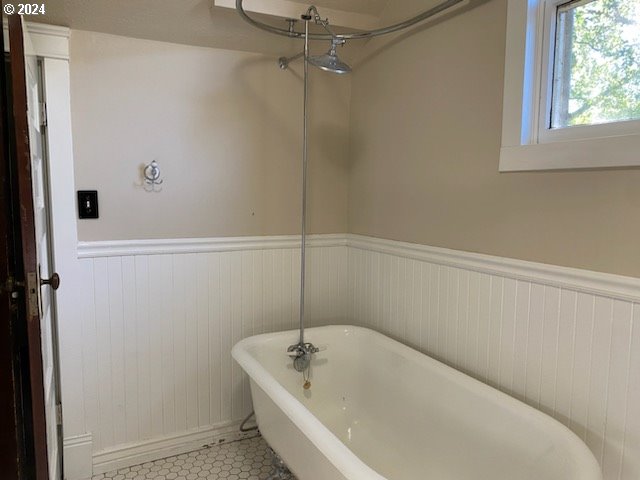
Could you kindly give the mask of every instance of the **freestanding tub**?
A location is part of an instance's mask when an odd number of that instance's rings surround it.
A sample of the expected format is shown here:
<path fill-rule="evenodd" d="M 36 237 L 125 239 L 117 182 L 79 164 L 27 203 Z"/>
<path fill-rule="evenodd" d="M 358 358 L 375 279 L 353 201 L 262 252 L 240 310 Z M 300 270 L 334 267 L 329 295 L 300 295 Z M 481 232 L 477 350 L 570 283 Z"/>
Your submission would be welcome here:
<path fill-rule="evenodd" d="M 314 356 L 311 371 L 311 389 L 304 391 L 302 375 L 293 369 L 285 348 L 297 341 L 297 331 L 261 335 L 245 339 L 233 347 L 233 356 L 249 376 L 255 412 L 261 432 L 269 444 L 283 459 L 299 480 L 417 480 L 602 480 L 599 465 L 584 443 L 569 430 L 554 419 L 497 390 L 410 348 L 371 330 L 348 326 L 332 326 L 306 330 L 306 340 L 327 348 Z"/>

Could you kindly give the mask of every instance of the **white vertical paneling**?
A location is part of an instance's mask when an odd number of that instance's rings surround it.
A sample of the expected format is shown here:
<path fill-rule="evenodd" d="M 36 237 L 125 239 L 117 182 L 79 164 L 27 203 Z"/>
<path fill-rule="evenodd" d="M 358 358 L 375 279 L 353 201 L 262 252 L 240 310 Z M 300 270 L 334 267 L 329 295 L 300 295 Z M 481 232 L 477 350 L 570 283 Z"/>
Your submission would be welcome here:
<path fill-rule="evenodd" d="M 230 419 L 240 419 L 243 414 L 243 384 L 242 371 L 238 364 L 231 359 L 231 349 L 233 345 L 242 339 L 242 305 L 243 301 L 242 278 L 242 252 L 232 252 L 230 259 L 230 335 L 228 343 L 223 356 L 229 360 L 229 364 L 223 364 L 223 368 L 230 368 L 232 385 L 231 390 L 231 402 L 232 407 Z"/>
<path fill-rule="evenodd" d="M 539 400 L 538 405 L 541 410 L 550 415 L 554 415 L 556 393 L 559 338 L 560 289 L 553 287 L 545 286 L 544 301 L 544 315 L 542 331 L 541 348 L 541 380 Z M 562 347 L 566 350 L 566 345 Z"/>
<path fill-rule="evenodd" d="M 153 301 L 158 302 L 160 309 L 160 328 L 161 332 L 160 355 L 160 361 L 157 365 L 161 366 L 162 408 L 162 414 L 164 425 L 164 434 L 176 431 L 176 388 L 175 335 L 176 324 L 183 322 L 173 318 L 173 304 L 175 300 L 173 293 L 175 284 L 173 262 L 173 255 L 162 255 L 155 259 L 159 264 L 160 276 L 159 288 L 153 295 Z"/>
<path fill-rule="evenodd" d="M 514 348 L 513 369 L 511 383 L 511 394 L 522 400 L 525 400 L 525 394 L 527 378 L 528 350 L 528 338 L 531 308 L 531 284 L 527 282 L 518 281 L 516 287 L 516 311 L 514 335 L 514 343 L 516 347 Z"/>
<path fill-rule="evenodd" d="M 495 273 L 380 251 L 344 246 L 310 247 L 307 275 L 307 324 L 352 323 L 372 327 L 478 377 L 556 417 L 585 440 L 603 466 L 606 480 L 636 480 L 640 475 L 640 309 L 631 302 Z M 280 248 L 200 253 L 169 253 L 82 259 L 81 264 L 84 280 L 81 293 L 85 423 L 93 435 L 95 451 L 217 425 L 242 418 L 251 407 L 247 378 L 231 360 L 230 349 L 238 339 L 254 334 L 298 327 L 299 248 Z"/>
<path fill-rule="evenodd" d="M 282 330 L 294 328 L 294 319 L 293 310 L 294 298 L 293 294 L 294 274 L 294 267 L 292 250 L 284 250 L 281 265 L 281 270 L 280 274 L 282 287 L 281 288 L 282 313 L 281 326 Z M 243 287 L 243 292 L 248 291 L 257 291 L 258 285 L 251 283 L 247 291 Z M 249 329 L 245 329 L 243 333 L 243 338 L 252 334 Z M 253 269 L 249 267 L 247 274 L 252 276 Z M 334 298 L 332 295 L 327 298 Z M 252 310 L 252 315 L 255 314 Z"/>
<path fill-rule="evenodd" d="M 577 293 L 569 290 L 563 289 L 560 293 L 558 344 L 558 352 L 556 366 L 556 395 L 554 399 L 554 410 L 556 418 L 568 426 L 571 410 L 573 367 L 575 344 L 576 317 Z"/>
<path fill-rule="evenodd" d="M 123 313 L 124 353 L 124 376 L 125 420 L 126 442 L 132 442 L 139 438 L 138 401 L 138 390 L 137 386 L 138 378 L 137 365 L 138 361 L 137 357 L 138 353 L 136 322 L 136 282 L 135 257 L 124 257 L 121 262 L 122 274 Z"/>
<path fill-rule="evenodd" d="M 396 338 L 401 338 L 400 333 L 398 313 L 399 311 L 398 305 L 400 285 L 399 284 L 399 270 L 400 258 L 395 256 L 389 257 L 389 269 L 390 273 L 388 287 L 389 307 L 389 311 L 388 315 L 385 319 L 387 326 L 387 330 L 392 337 Z M 359 316 L 356 318 L 365 318 L 361 316 L 362 306 L 362 302 L 360 302 L 361 305 L 358 311 Z M 360 286 L 362 280 L 360 275 L 357 280 L 357 285 Z M 362 263 L 362 254 L 359 257 L 359 263 Z M 356 296 L 359 292 L 359 288 L 356 293 Z"/>
<path fill-rule="evenodd" d="M 603 458 L 601 462 L 605 478 L 619 479 L 622 472 L 622 459 L 624 448 L 625 428 L 629 403 L 627 392 L 629 382 L 631 353 L 633 304 L 616 300 L 613 304 L 613 309 L 611 327 L 611 344 L 608 378 L 609 385 L 607 395 L 604 426 Z"/>
<path fill-rule="evenodd" d="M 437 316 L 435 319 L 436 328 L 435 330 L 437 350 L 437 354 L 439 358 L 444 358 L 446 353 L 446 334 L 448 315 L 448 309 L 449 271 L 449 267 L 445 266 L 441 266 L 438 270 L 438 280 Z M 454 361 L 453 355 L 450 362 Z"/>
<path fill-rule="evenodd" d="M 621 478 L 624 480 L 634 480 L 639 477 L 640 467 L 640 433 L 640 375 L 637 373 L 640 368 L 640 309 L 636 303 L 633 308 L 632 324 L 630 342 L 630 350 L 629 371 L 627 377 L 627 402 L 625 431 L 623 436 Z"/>
<path fill-rule="evenodd" d="M 447 295 L 446 301 L 448 314 L 446 319 L 444 343 L 446 352 L 451 352 L 452 359 L 452 365 L 458 366 L 459 356 L 457 337 L 459 333 L 459 269 L 451 268 L 449 271 Z"/>
<path fill-rule="evenodd" d="M 491 302 L 494 279 L 491 275 L 481 274 L 481 285 L 480 302 L 481 330 L 478 338 L 479 360 L 479 371 L 481 378 L 486 380 L 490 377 L 488 368 L 489 362 L 489 346 L 491 338 L 491 325 L 492 321 L 491 312 L 492 303 Z"/>
<path fill-rule="evenodd" d="M 221 419 L 231 419 L 233 407 L 233 390 L 234 386 L 232 382 L 231 359 L 229 354 L 231 347 L 232 325 L 232 308 L 231 304 L 232 298 L 232 287 L 231 283 L 232 277 L 231 273 L 232 269 L 231 265 L 233 252 L 221 252 L 220 257 L 220 335 L 219 339 L 221 344 L 220 351 L 220 360 L 221 384 L 220 388 L 221 400 Z M 271 262 L 271 266 L 268 270 L 271 275 L 273 262 Z M 270 325 L 274 320 L 270 318 Z M 273 258 L 270 254 L 268 258 Z"/>
<path fill-rule="evenodd" d="M 264 313 L 263 324 L 261 329 L 261 333 L 271 331 L 273 330 L 274 295 L 273 274 L 273 251 L 270 250 L 263 252 L 262 272 L 263 276 L 263 283 L 264 287 L 263 292 L 263 303 Z M 308 297 L 304 299 L 308 301 Z"/>
<path fill-rule="evenodd" d="M 574 339 L 574 349 L 573 368 L 571 386 L 571 399 L 569 421 L 569 427 L 586 441 L 590 372 L 591 374 L 591 361 L 594 321 L 595 297 L 582 293 L 578 293 L 576 312 L 576 325 Z"/>
<path fill-rule="evenodd" d="M 465 370 L 469 372 L 473 371 L 477 371 L 478 363 L 478 341 L 480 317 L 479 314 L 479 287 L 480 277 L 477 272 L 469 272 L 468 315 L 468 333 L 466 346 L 467 364 Z"/>
<path fill-rule="evenodd" d="M 283 302 L 283 287 L 282 276 L 283 250 L 272 250 L 272 257 L 273 261 L 271 271 L 270 281 L 272 285 L 273 306 L 272 313 L 272 330 L 284 330 L 287 326 L 284 321 Z M 311 295 L 309 299 L 310 315 L 312 319 L 318 317 L 317 306 L 315 300 L 318 293 L 314 291 L 314 295 Z M 309 258 L 313 260 L 313 269 L 318 268 L 319 264 L 317 256 L 310 253 Z M 309 279 L 309 285 L 311 290 L 317 290 L 317 285 Z"/>
<path fill-rule="evenodd" d="M 135 256 L 134 260 L 135 264 L 135 283 L 136 305 L 135 323 L 136 329 L 136 356 L 137 360 L 136 379 L 138 394 L 138 417 L 139 421 L 138 430 L 139 438 L 146 439 L 152 437 L 152 426 L 151 395 L 151 341 L 149 306 L 149 267 L 148 256 Z"/>
<path fill-rule="evenodd" d="M 604 446 L 605 428 L 609 382 L 609 372 L 611 353 L 612 325 L 613 317 L 613 300 L 609 298 L 595 297 L 593 330 L 591 342 L 591 356 L 589 368 L 589 384 L 586 426 L 586 442 L 596 456 L 597 460 L 602 464 L 604 453 Z"/>
<path fill-rule="evenodd" d="M 79 294 L 82 316 L 85 423 L 93 435 L 94 451 L 99 452 L 115 447 L 222 424 L 243 418 L 252 407 L 247 377 L 231 358 L 231 348 L 239 340 L 253 334 L 298 327 L 300 249 L 290 248 L 265 249 L 251 248 L 237 251 L 120 256 L 82 259 L 83 289 Z M 315 325 L 344 321 L 347 304 L 347 278 L 348 254 L 346 245 L 308 248 L 310 261 L 306 279 L 313 292 L 306 300 Z"/>
<path fill-rule="evenodd" d="M 109 293 L 108 309 L 109 313 L 110 341 L 111 396 L 111 400 L 113 407 L 113 425 L 114 443 L 126 443 L 125 385 L 124 346 L 123 290 L 122 273 L 122 259 L 117 257 L 107 259 L 107 277 Z"/>
<path fill-rule="evenodd" d="M 517 283 L 514 279 L 505 278 L 503 288 L 503 299 L 500 341 L 500 349 L 498 362 L 500 365 L 499 384 L 503 386 L 504 390 L 510 393 L 513 391 L 513 382 L 516 353 L 516 344 L 515 340 L 517 311 Z"/>
<path fill-rule="evenodd" d="M 425 350 L 428 339 L 431 303 L 431 298 L 430 294 L 431 288 L 431 269 L 429 264 L 423 263 L 421 262 L 420 274 L 422 286 L 421 296 L 422 294 L 422 306 L 419 329 L 420 331 L 419 345 L 421 350 Z"/>
<path fill-rule="evenodd" d="M 210 400 L 210 420 L 211 424 L 215 424 L 219 423 L 223 420 L 222 407 L 223 388 L 222 371 L 222 345 L 221 334 L 222 330 L 221 326 L 222 304 L 220 254 L 216 253 L 206 254 L 207 260 L 209 280 L 208 317 L 209 339 L 209 366 L 210 376 L 209 380 Z"/>
<path fill-rule="evenodd" d="M 79 284 L 78 299 L 81 303 L 80 311 L 82 330 L 82 341 L 83 393 L 85 408 L 85 422 L 87 430 L 96 432 L 93 437 L 94 444 L 99 445 L 101 440 L 99 433 L 101 426 L 99 412 L 98 369 L 97 340 L 97 314 L 94 285 L 95 281 L 93 260 L 79 262 L 79 270 L 82 280 Z"/>
<path fill-rule="evenodd" d="M 411 340 L 410 346 L 414 348 L 420 348 L 423 299 L 423 282 L 422 265 L 417 262 L 411 262 L 411 276 L 407 281 L 411 297 L 410 315 L 406 337 Z M 374 278 L 370 267 L 368 273 L 370 284 L 373 284 Z M 368 305 L 373 305 L 372 299 L 376 298 L 369 295 Z"/>
<path fill-rule="evenodd" d="M 349 270 L 347 278 L 353 283 L 347 311 L 354 315 L 352 322 L 379 330 L 469 373 L 553 416 L 568 426 L 585 441 L 603 467 L 605 480 L 637 480 L 640 476 L 640 330 L 640 309 L 631 302 L 520 278 L 451 266 L 445 260 L 441 263 L 417 259 L 411 250 L 399 255 L 350 246 L 348 254 Z"/>
<path fill-rule="evenodd" d="M 502 321 L 504 286 L 504 279 L 500 277 L 491 277 L 491 287 L 489 297 L 488 336 L 488 340 L 486 344 L 487 354 L 487 382 L 495 386 L 500 384 L 500 349 Z"/>
<path fill-rule="evenodd" d="M 199 427 L 199 395 L 198 334 L 199 327 L 197 286 L 198 271 L 197 267 L 198 263 L 198 255 L 194 254 L 184 254 L 186 276 L 185 281 L 185 328 L 186 332 L 185 336 L 186 362 L 185 366 L 186 390 L 186 425 L 189 430 Z"/>
<path fill-rule="evenodd" d="M 525 365 L 526 371 L 526 381 L 524 395 L 528 403 L 538 408 L 540 404 L 540 395 L 542 379 L 542 355 L 543 339 L 545 296 L 545 286 L 538 284 L 531 284 L 530 297 L 529 317 L 527 337 L 527 360 Z"/>
<path fill-rule="evenodd" d="M 96 443 L 98 448 L 104 448 L 115 444 L 114 438 L 113 419 L 114 402 L 113 401 L 111 380 L 112 376 L 111 353 L 111 334 L 109 312 L 109 302 L 110 295 L 108 277 L 107 259 L 95 259 L 93 267 L 93 278 L 95 305 L 97 381 L 98 411 L 98 422 L 96 436 Z"/>
<path fill-rule="evenodd" d="M 175 294 L 168 296 L 171 300 L 171 311 L 170 319 L 172 326 L 172 337 L 171 342 L 173 350 L 174 387 L 174 430 L 183 431 L 187 430 L 187 392 L 188 384 L 186 358 L 187 354 L 187 345 L 186 341 L 187 335 L 187 303 L 186 299 L 187 289 L 187 282 L 191 279 L 186 264 L 186 255 L 171 255 L 172 280 L 172 290 Z"/>
<path fill-rule="evenodd" d="M 469 331 L 469 271 L 463 270 L 459 270 L 458 277 L 458 313 L 457 322 L 456 349 L 457 364 L 460 369 L 464 371 L 469 370 L 469 364 L 467 356 L 467 350 Z"/>
<path fill-rule="evenodd" d="M 197 411 L 198 425 L 211 425 L 211 419 L 210 404 L 211 398 L 210 380 L 211 378 L 210 347 L 209 300 L 209 267 L 207 255 L 199 256 L 195 255 L 194 259 L 196 263 L 195 284 L 196 297 L 197 333 Z"/>
<path fill-rule="evenodd" d="M 166 285 L 164 278 L 167 272 L 162 270 L 162 258 L 158 256 L 147 257 L 148 283 L 147 309 L 148 313 L 147 334 L 149 338 L 149 359 L 148 363 L 149 375 L 149 403 L 151 426 L 149 439 L 160 436 L 165 432 L 165 423 L 163 405 L 163 359 L 162 344 L 164 324 L 163 315 L 163 306 L 161 301 Z M 111 443 L 103 446 L 105 447 L 115 445 Z"/>

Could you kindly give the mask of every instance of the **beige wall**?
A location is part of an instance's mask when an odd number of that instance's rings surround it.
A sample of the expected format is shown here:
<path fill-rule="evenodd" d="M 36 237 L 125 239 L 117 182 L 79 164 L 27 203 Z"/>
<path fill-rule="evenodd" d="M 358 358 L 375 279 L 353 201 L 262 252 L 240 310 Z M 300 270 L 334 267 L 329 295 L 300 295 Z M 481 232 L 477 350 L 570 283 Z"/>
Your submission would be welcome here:
<path fill-rule="evenodd" d="M 474 10 L 402 39 L 358 64 L 352 77 L 339 77 L 312 71 L 310 226 L 312 232 L 349 232 L 640 277 L 640 260 L 634 239 L 640 238 L 640 225 L 634 220 L 640 210 L 640 170 L 551 172 L 499 174 L 498 167 L 501 127 L 506 0 L 492 0 Z M 301 120 L 301 82 L 299 66 L 286 73 L 274 68 L 274 59 L 246 53 L 184 46 L 74 31 L 71 44 L 72 106 L 77 189 L 99 189 L 102 219 L 79 221 L 80 240 L 293 234 L 299 231 Z M 155 158 L 160 162 L 165 180 L 163 193 L 150 195 L 137 186 L 140 165 Z"/>
<path fill-rule="evenodd" d="M 288 73 L 278 70 L 275 59 L 255 54 L 178 45 L 73 30 L 71 41 L 71 77 L 74 150 L 77 189 L 98 189 L 101 219 L 79 221 L 79 239 L 89 240 L 164 238 L 291 234 L 299 233 L 302 84 L 298 65 Z M 347 168 L 350 80 L 315 71 L 312 77 L 310 167 L 310 231 L 318 233 L 344 232 L 347 228 Z M 159 162 L 164 178 L 163 192 L 151 195 L 135 184 L 140 183 L 140 166 L 155 159 Z"/>
<path fill-rule="evenodd" d="M 410 37 L 384 50 L 358 67 L 353 75 L 351 117 L 351 163 L 349 185 L 349 222 L 350 232 L 450 248 L 615 273 L 640 276 L 640 221 L 640 171 L 634 169 L 500 174 L 498 170 L 501 127 L 506 0 L 492 1 L 460 16 Z"/>

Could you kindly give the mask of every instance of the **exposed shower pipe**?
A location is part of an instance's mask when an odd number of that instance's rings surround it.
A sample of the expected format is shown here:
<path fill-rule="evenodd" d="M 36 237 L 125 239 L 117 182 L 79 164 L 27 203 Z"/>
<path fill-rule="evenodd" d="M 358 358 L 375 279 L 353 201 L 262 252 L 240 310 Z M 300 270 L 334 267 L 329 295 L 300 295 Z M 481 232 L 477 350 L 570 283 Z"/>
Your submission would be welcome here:
<path fill-rule="evenodd" d="M 308 136 L 308 68 L 310 63 L 323 70 L 339 74 L 351 73 L 351 67 L 339 59 L 336 52 L 337 47 L 352 39 L 365 39 L 400 31 L 437 15 L 457 5 L 468 5 L 473 0 L 448 0 L 408 20 L 386 27 L 370 31 L 336 34 L 329 25 L 329 20 L 321 17 L 316 7 L 312 5 L 301 18 L 304 22 L 304 32 L 295 31 L 295 20 L 288 19 L 288 29 L 283 29 L 260 22 L 249 17 L 243 8 L 243 0 L 236 0 L 236 8 L 241 17 L 253 26 L 272 33 L 291 38 L 304 38 L 304 51 L 289 58 L 280 56 L 279 67 L 283 70 L 287 68 L 290 62 L 300 57 L 304 57 L 303 138 L 302 167 L 302 209 L 300 299 L 299 334 L 298 343 L 288 347 L 287 353 L 293 360 L 293 366 L 298 371 L 308 376 L 312 355 L 320 351 L 313 344 L 305 342 L 305 327 L 304 323 L 305 309 L 306 240 L 307 194 Z M 309 56 L 309 40 L 331 40 L 331 48 L 326 55 Z M 310 34 L 309 24 L 312 20 L 326 30 L 326 34 Z M 311 384 L 305 375 L 305 389 L 310 388 Z"/>
<path fill-rule="evenodd" d="M 309 39 L 309 13 L 304 19 L 305 20 L 304 67 L 303 120 L 303 154 L 302 177 L 303 188 L 302 203 L 302 228 L 301 249 L 300 308 L 300 324 L 299 341 L 300 345 L 304 345 L 304 325 L 305 291 L 306 255 L 306 224 L 307 202 L 307 176 L 308 154 L 308 73 Z"/>
<path fill-rule="evenodd" d="M 305 292 L 306 260 L 306 225 L 307 203 L 307 176 L 308 154 L 308 76 L 309 54 L 309 23 L 312 18 L 310 14 L 311 8 L 307 14 L 302 16 L 305 23 L 304 64 L 303 99 L 303 141 L 302 164 L 302 209 L 301 242 L 301 260 L 300 293 L 299 334 L 299 339 L 298 343 L 290 346 L 286 351 L 293 360 L 294 368 L 301 373 L 308 369 L 311 361 L 311 355 L 319 351 L 316 347 L 309 343 L 305 343 L 304 334 Z"/>
<path fill-rule="evenodd" d="M 444 2 L 409 19 L 389 26 L 369 31 L 359 32 L 337 33 L 312 33 L 308 34 L 308 39 L 313 40 L 331 40 L 335 38 L 343 40 L 360 39 L 365 39 L 393 33 L 410 27 L 424 21 L 449 9 L 457 5 L 464 4 L 469 4 L 471 0 L 445 0 Z M 307 37 L 306 31 L 302 32 L 296 31 L 295 28 L 285 29 L 273 26 L 256 20 L 248 15 L 244 9 L 243 4 L 243 0 L 236 0 L 236 9 L 240 16 L 247 22 L 255 27 L 271 33 L 291 38 L 303 39 Z M 310 15 L 309 10 L 307 15 Z M 315 11 L 317 15 L 317 8 Z"/>

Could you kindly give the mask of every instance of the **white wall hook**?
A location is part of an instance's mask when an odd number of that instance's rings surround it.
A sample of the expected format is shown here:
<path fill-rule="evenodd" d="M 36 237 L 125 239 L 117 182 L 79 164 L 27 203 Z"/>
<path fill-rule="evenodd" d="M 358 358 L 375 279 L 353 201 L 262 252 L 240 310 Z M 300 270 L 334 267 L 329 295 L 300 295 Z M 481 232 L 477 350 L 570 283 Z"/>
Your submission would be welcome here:
<path fill-rule="evenodd" d="M 144 181 L 143 185 L 144 189 L 148 192 L 160 192 L 162 189 L 163 180 L 160 179 L 161 171 L 155 159 L 150 164 L 146 165 L 143 170 Z"/>

